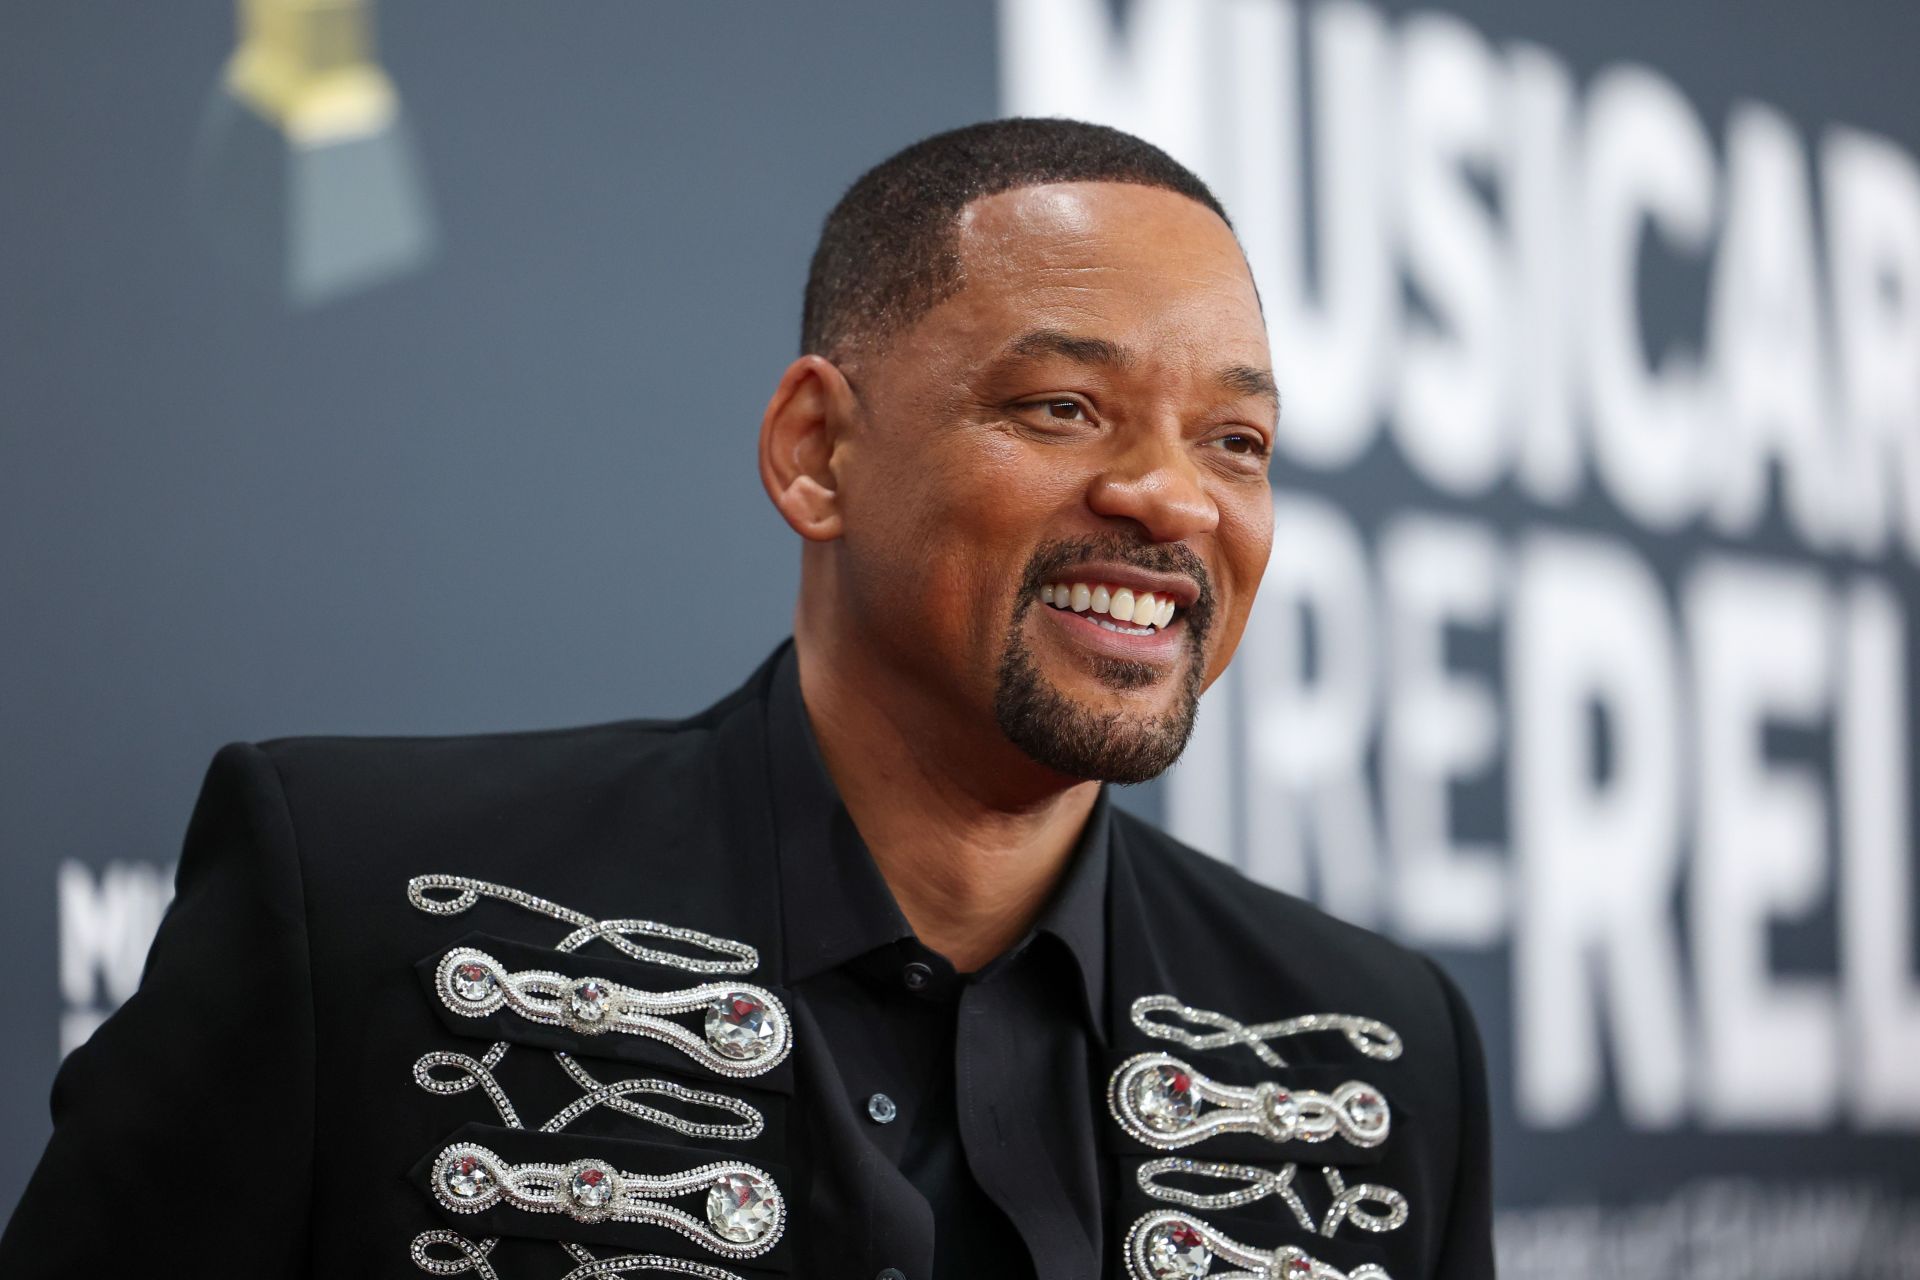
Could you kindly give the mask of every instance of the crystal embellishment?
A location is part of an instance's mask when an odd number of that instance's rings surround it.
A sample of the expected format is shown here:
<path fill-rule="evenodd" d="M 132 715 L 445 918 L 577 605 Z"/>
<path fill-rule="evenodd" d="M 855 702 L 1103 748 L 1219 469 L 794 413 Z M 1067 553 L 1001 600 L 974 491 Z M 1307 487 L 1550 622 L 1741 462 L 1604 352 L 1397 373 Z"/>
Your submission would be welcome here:
<path fill-rule="evenodd" d="M 463 1153 L 448 1163 L 444 1171 L 443 1180 L 448 1191 L 461 1200 L 471 1200 L 484 1196 L 493 1186 L 493 1177 L 480 1157 L 471 1153 Z"/>
<path fill-rule="evenodd" d="M 1180 1213 L 1156 1212 L 1138 1218 L 1130 1229 L 1125 1243 L 1126 1273 L 1130 1280 L 1187 1280 L 1207 1276 L 1216 1260 L 1225 1263 L 1231 1273 L 1220 1280 L 1388 1280 L 1389 1274 L 1376 1263 L 1365 1263 L 1346 1273 L 1318 1259 L 1297 1246 L 1285 1245 L 1270 1251 L 1235 1240 L 1207 1222 Z"/>
<path fill-rule="evenodd" d="M 580 1223 L 616 1222 L 653 1224 L 677 1233 L 722 1257 L 745 1259 L 763 1255 L 775 1247 L 784 1232 L 785 1206 L 781 1192 L 765 1171 L 753 1165 L 729 1161 L 708 1163 L 677 1173 L 626 1173 L 597 1158 L 581 1158 L 568 1163 L 511 1163 L 485 1147 L 462 1142 L 443 1148 L 434 1165 L 431 1186 L 440 1205 L 462 1215 L 482 1214 L 498 1206 L 535 1214 L 563 1214 Z M 671 1203 L 675 1198 L 706 1196 L 704 1216 Z"/>
<path fill-rule="evenodd" d="M 1190 1223 L 1174 1220 L 1162 1224 L 1149 1231 L 1145 1240 L 1147 1269 L 1154 1280 L 1174 1280 L 1206 1276 L 1211 1267 L 1214 1257 L 1197 1230 Z"/>
<path fill-rule="evenodd" d="M 716 1074 L 736 1078 L 758 1076 L 772 1069 L 790 1054 L 792 1027 L 782 1001 L 766 988 L 737 982 L 716 982 L 670 991 L 646 990 L 601 977 L 542 969 L 510 970 L 483 950 L 457 946 L 446 953 L 437 966 L 436 985 L 442 1005 L 463 1018 L 481 1018 L 500 1011 L 543 1025 L 561 1027 L 583 1036 L 632 1035 L 665 1042 Z M 697 1029 L 675 1020 L 692 1014 L 704 1021 Z"/>
<path fill-rule="evenodd" d="M 1109 1109 L 1129 1137 L 1160 1151 L 1188 1147 L 1221 1133 L 1251 1133 L 1276 1144 L 1297 1141 L 1316 1143 L 1339 1139 L 1358 1147 L 1376 1147 L 1387 1139 L 1391 1123 L 1389 1103 L 1377 1088 L 1360 1081 L 1345 1081 L 1330 1092 L 1287 1089 L 1272 1080 L 1253 1086 L 1228 1085 L 1208 1078 L 1172 1054 L 1137 1054 L 1117 1067 L 1109 1083 Z"/>
<path fill-rule="evenodd" d="M 704 1028 L 707 1041 L 714 1051 L 729 1059 L 747 1061 L 762 1057 L 773 1044 L 775 1029 L 765 1003 L 750 993 L 735 990 L 716 998 L 708 1008 Z"/>
<path fill-rule="evenodd" d="M 498 984 L 490 968 L 476 961 L 465 961 L 454 966 L 450 976 L 450 985 L 455 994 L 465 1000 L 476 1003 L 488 1000 Z"/>
<path fill-rule="evenodd" d="M 716 1179 L 709 1193 L 707 1205 L 708 1219 L 714 1230 L 725 1239 L 743 1244 L 755 1242 L 774 1224 L 780 1214 L 777 1193 L 770 1182 L 752 1173 L 737 1171 L 724 1174 Z"/>
<path fill-rule="evenodd" d="M 568 1192 L 576 1205 L 589 1210 L 602 1208 L 611 1200 L 616 1188 L 614 1171 L 608 1166 L 594 1162 L 585 1162 L 575 1170 L 568 1184 Z"/>
<path fill-rule="evenodd" d="M 1383 1096 L 1373 1089 L 1363 1088 L 1350 1093 L 1345 1100 L 1346 1114 L 1356 1128 L 1363 1132 L 1384 1131 L 1389 1122 L 1389 1107 Z"/>
<path fill-rule="evenodd" d="M 1135 1079 L 1132 1092 L 1134 1105 L 1142 1119 L 1157 1132 L 1169 1133 L 1184 1129 L 1193 1122 L 1199 1109 L 1199 1100 L 1194 1094 L 1192 1074 L 1177 1064 L 1166 1064 L 1140 1073 Z"/>
<path fill-rule="evenodd" d="M 587 979 L 575 984 L 568 995 L 568 1009 L 574 1018 L 581 1022 L 596 1023 L 604 1019 L 607 1009 L 607 987 L 595 979 Z"/>

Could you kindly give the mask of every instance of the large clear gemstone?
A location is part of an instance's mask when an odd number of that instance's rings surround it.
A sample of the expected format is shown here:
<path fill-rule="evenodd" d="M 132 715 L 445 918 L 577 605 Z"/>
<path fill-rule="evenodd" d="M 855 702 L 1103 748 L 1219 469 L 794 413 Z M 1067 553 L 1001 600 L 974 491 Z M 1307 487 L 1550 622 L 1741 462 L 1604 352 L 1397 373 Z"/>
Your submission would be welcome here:
<path fill-rule="evenodd" d="M 446 1188 L 457 1198 L 468 1200 L 479 1198 L 493 1187 L 494 1178 L 479 1156 L 471 1153 L 465 1153 L 452 1158 L 444 1169 L 443 1178 Z"/>
<path fill-rule="evenodd" d="M 771 1045 L 775 1031 L 767 1006 L 754 995 L 738 991 L 725 994 L 711 1002 L 705 1021 L 705 1035 L 710 1046 L 721 1056 L 736 1060 L 750 1060 L 762 1056 Z"/>
<path fill-rule="evenodd" d="M 1146 1260 L 1149 1272 L 1155 1280 L 1183 1280 L 1206 1276 L 1215 1258 L 1197 1230 L 1186 1222 L 1174 1221 L 1159 1225 L 1148 1233 L 1145 1243 Z"/>
<path fill-rule="evenodd" d="M 708 1218 L 715 1231 L 725 1239 L 738 1243 L 751 1243 L 765 1234 L 777 1216 L 778 1204 L 774 1187 L 766 1180 L 750 1173 L 736 1172 L 718 1177 L 710 1190 L 707 1206 Z"/>
<path fill-rule="evenodd" d="M 474 961 L 468 961 L 454 965 L 451 976 L 451 985 L 456 995 L 469 1002 L 483 1002 L 491 996 L 497 985 L 496 977 L 488 966 Z"/>
<path fill-rule="evenodd" d="M 583 1022 L 598 1022 L 605 1016 L 608 1005 L 608 991 L 606 985 L 595 979 L 587 979 L 576 983 L 569 993 L 568 1008 L 576 1020 Z"/>
<path fill-rule="evenodd" d="M 1160 1065 L 1148 1071 L 1141 1072 L 1132 1085 L 1132 1096 L 1135 1108 L 1143 1120 L 1152 1128 L 1161 1132 L 1173 1132 L 1187 1127 L 1193 1122 L 1199 1105 L 1193 1090 L 1193 1080 L 1188 1072 L 1172 1065 Z"/>
<path fill-rule="evenodd" d="M 1389 1122 L 1389 1107 L 1384 1097 L 1372 1089 L 1363 1089 L 1348 1095 L 1345 1106 L 1347 1114 L 1354 1127 L 1362 1134 L 1371 1136 L 1385 1130 Z"/>
<path fill-rule="evenodd" d="M 580 1207 L 592 1209 L 606 1205 L 611 1198 L 614 1190 L 613 1177 L 606 1166 L 595 1164 L 587 1164 L 576 1170 L 568 1184 L 568 1191 L 573 1201 Z"/>

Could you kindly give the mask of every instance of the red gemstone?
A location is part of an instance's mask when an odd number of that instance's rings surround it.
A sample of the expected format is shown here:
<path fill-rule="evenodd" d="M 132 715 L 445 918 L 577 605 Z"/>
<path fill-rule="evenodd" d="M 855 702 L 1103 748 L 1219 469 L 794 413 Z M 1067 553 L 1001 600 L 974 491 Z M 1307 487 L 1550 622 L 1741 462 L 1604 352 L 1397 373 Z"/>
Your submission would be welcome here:
<path fill-rule="evenodd" d="M 1202 1241 L 1200 1236 L 1196 1229 L 1188 1224 L 1181 1223 L 1173 1226 L 1168 1233 L 1169 1240 L 1179 1248 L 1186 1249 L 1200 1245 Z"/>
<path fill-rule="evenodd" d="M 1191 1077 L 1185 1073 L 1176 1071 L 1171 1074 L 1171 1083 L 1174 1090 L 1180 1093 L 1187 1093 L 1191 1087 Z"/>
<path fill-rule="evenodd" d="M 458 1160 L 455 1166 L 457 1172 L 463 1175 L 471 1175 L 480 1165 L 479 1159 L 472 1155 L 467 1155 Z"/>
<path fill-rule="evenodd" d="M 606 1177 L 602 1170 L 590 1167 L 581 1171 L 577 1176 L 576 1181 L 589 1188 L 598 1186 Z"/>
<path fill-rule="evenodd" d="M 760 1006 L 758 1001 L 748 997 L 736 995 L 731 1002 L 731 1007 L 735 1017 L 743 1019 L 758 1011 Z"/>

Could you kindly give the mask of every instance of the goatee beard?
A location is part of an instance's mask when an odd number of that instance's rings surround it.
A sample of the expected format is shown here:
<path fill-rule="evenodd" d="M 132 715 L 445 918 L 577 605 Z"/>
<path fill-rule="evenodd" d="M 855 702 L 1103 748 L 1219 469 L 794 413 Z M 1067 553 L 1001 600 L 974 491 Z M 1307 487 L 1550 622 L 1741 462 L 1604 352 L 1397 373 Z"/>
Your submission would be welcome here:
<path fill-rule="evenodd" d="M 1215 604 L 1204 565 L 1185 545 L 1147 543 L 1116 537 L 1047 544 L 1036 551 L 1023 575 L 997 673 L 994 710 L 999 727 L 1008 739 L 1039 763 L 1070 777 L 1126 784 L 1147 781 L 1161 774 L 1179 758 L 1192 734 L 1204 681 L 1205 642 Z M 1200 587 L 1200 597 L 1182 613 L 1186 644 L 1175 703 L 1167 712 L 1143 722 L 1120 712 L 1097 712 L 1070 698 L 1042 676 L 1022 630 L 1026 615 L 1038 603 L 1040 588 L 1076 564 L 1095 559 L 1112 561 L 1154 572 L 1176 572 L 1192 578 Z M 1095 676 L 1108 687 L 1120 691 L 1143 687 L 1161 678 L 1164 669 L 1153 664 L 1101 657 L 1091 659 Z"/>

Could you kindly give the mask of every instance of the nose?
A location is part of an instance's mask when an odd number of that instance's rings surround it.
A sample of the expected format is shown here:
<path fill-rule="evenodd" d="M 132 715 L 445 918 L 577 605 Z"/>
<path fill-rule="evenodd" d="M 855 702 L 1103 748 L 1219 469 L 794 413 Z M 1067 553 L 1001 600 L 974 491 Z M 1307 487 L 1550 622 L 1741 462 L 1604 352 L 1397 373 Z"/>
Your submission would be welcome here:
<path fill-rule="evenodd" d="M 1154 542 L 1173 542 L 1212 532 L 1219 524 L 1219 509 L 1206 487 L 1188 441 L 1155 433 L 1152 437 L 1134 440 L 1094 477 L 1088 493 L 1088 505 L 1099 516 L 1134 521 Z"/>

